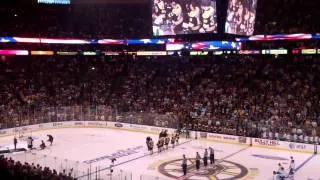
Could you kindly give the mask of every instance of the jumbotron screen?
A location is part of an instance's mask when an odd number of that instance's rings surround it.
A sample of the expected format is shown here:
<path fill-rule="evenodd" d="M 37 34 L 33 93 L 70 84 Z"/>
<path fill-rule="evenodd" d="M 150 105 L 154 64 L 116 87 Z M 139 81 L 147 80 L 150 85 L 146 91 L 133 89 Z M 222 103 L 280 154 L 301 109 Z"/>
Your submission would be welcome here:
<path fill-rule="evenodd" d="M 254 27 L 256 15 L 257 0 L 229 0 L 229 2 L 227 12 L 227 16 L 225 26 L 225 32 L 231 34 L 250 36 L 254 33 Z"/>
<path fill-rule="evenodd" d="M 152 11 L 152 17 L 153 35 L 158 36 L 170 35 L 183 34 L 208 33 L 216 33 L 217 31 L 216 0 L 153 0 Z"/>

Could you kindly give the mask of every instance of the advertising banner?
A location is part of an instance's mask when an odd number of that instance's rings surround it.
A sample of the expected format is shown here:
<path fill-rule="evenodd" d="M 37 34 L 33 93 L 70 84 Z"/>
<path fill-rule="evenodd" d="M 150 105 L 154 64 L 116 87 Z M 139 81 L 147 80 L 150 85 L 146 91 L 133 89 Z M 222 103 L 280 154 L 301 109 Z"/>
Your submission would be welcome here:
<path fill-rule="evenodd" d="M 215 141 L 230 143 L 237 143 L 238 145 L 239 141 L 239 137 L 237 136 L 228 135 L 218 134 L 212 133 L 208 133 L 207 135 L 207 139 Z"/>
<path fill-rule="evenodd" d="M 288 50 L 286 49 L 264 49 L 263 51 L 262 49 L 262 54 L 271 54 L 275 55 L 284 54 L 288 54 Z"/>
<path fill-rule="evenodd" d="M 206 132 L 200 132 L 200 138 L 207 138 L 208 133 Z"/>
<path fill-rule="evenodd" d="M 209 52 L 207 51 L 190 51 L 190 55 L 192 56 L 201 55 L 199 56 L 205 55 L 203 56 L 208 55 Z"/>
<path fill-rule="evenodd" d="M 253 145 L 261 146 L 272 147 L 279 147 L 280 145 L 280 141 L 274 140 L 265 139 L 253 138 Z"/>
<path fill-rule="evenodd" d="M 313 153 L 315 150 L 315 145 L 311 144 L 298 143 L 292 142 L 281 142 L 281 146 L 283 146 L 289 150 L 303 152 Z"/>
<path fill-rule="evenodd" d="M 31 55 L 54 55 L 54 52 L 52 51 L 31 51 Z"/>
<path fill-rule="evenodd" d="M 246 144 L 247 143 L 247 139 L 250 139 L 246 137 L 240 137 L 239 135 L 238 140 L 239 138 L 239 143 Z"/>
<path fill-rule="evenodd" d="M 40 3 L 47 4 L 70 4 L 70 0 L 38 0 L 38 3 L 42 4 Z"/>
<path fill-rule="evenodd" d="M 253 138 L 253 146 L 269 148 L 272 148 L 282 150 L 295 151 L 300 152 L 313 153 L 315 148 L 316 147 L 312 144 L 306 144 L 302 143 L 290 142 L 274 140 L 265 139 Z"/>
<path fill-rule="evenodd" d="M 239 54 L 249 55 L 247 54 L 260 54 L 260 50 L 241 50 L 240 49 Z"/>
<path fill-rule="evenodd" d="M 105 121 L 86 121 L 85 124 L 86 127 L 95 127 L 99 128 L 103 127 L 107 127 L 107 122 Z"/>
<path fill-rule="evenodd" d="M 304 54 L 316 54 L 317 53 L 317 49 L 302 49 L 301 53 Z"/>
<path fill-rule="evenodd" d="M 165 51 L 138 51 L 137 54 L 137 56 L 166 56 L 167 54 L 167 52 Z"/>
<path fill-rule="evenodd" d="M 63 51 L 59 51 L 58 50 L 57 55 L 76 55 L 79 53 L 77 52 L 69 52 Z"/>
<path fill-rule="evenodd" d="M 7 136 L 13 134 L 14 134 L 14 128 L 9 128 L 11 129 L 6 129 L 0 130 L 0 137 Z"/>
<path fill-rule="evenodd" d="M 29 55 L 29 52 L 26 50 L 0 50 L 0 55 L 7 55 L 5 56 L 10 55 Z"/>

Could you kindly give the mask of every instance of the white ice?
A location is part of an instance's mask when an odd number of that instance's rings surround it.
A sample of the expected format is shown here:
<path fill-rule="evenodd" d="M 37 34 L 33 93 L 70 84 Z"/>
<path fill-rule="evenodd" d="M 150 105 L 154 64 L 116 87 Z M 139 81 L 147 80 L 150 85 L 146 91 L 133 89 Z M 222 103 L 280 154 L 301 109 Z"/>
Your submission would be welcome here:
<path fill-rule="evenodd" d="M 108 179 L 105 177 L 111 174 L 107 168 L 111 165 L 111 160 L 106 157 L 122 150 L 128 150 L 128 148 L 136 148 L 134 153 L 118 158 L 115 163 L 115 170 L 114 174 L 123 174 L 124 179 L 151 179 L 170 179 L 170 177 L 166 176 L 158 171 L 159 165 L 163 163 L 181 158 L 183 153 L 189 158 L 194 158 L 197 151 L 202 156 L 205 148 L 212 147 L 215 149 L 215 158 L 218 159 L 216 163 L 220 163 L 226 167 L 230 167 L 230 170 L 227 169 L 211 179 L 220 179 L 231 178 L 240 170 L 226 162 L 219 161 L 219 159 L 237 163 L 247 168 L 249 172 L 243 179 L 267 180 L 272 179 L 272 172 L 277 169 L 278 163 L 282 163 L 285 168 L 288 168 L 290 156 L 293 156 L 296 162 L 296 167 L 298 167 L 305 161 L 312 156 L 312 154 L 283 151 L 252 147 L 242 145 L 218 143 L 205 140 L 187 140 L 182 138 L 180 141 L 181 145 L 167 151 L 157 154 L 149 155 L 145 144 L 145 140 L 148 135 L 156 141 L 159 135 L 135 132 L 131 132 L 124 130 L 93 128 L 66 128 L 62 129 L 56 129 L 34 132 L 24 135 L 35 137 L 35 147 L 39 146 L 41 140 L 47 141 L 47 133 L 54 136 L 54 142 L 51 147 L 46 141 L 48 147 L 44 150 L 33 150 L 27 153 L 12 153 L 6 155 L 18 160 L 33 163 L 37 163 L 54 168 L 60 171 L 66 167 L 63 166 L 76 167 L 77 172 L 74 172 L 76 177 L 92 172 L 98 169 L 100 173 L 93 173 L 91 179 Z M 320 163 L 320 157 L 316 155 L 295 173 L 295 179 L 300 180 L 320 180 L 320 175 L 319 171 Z M 13 136 L 8 136 L 0 138 L 0 150 L 9 148 L 13 149 Z M 181 172 L 174 171 L 169 169 L 179 169 L 179 161 L 176 167 L 172 164 L 167 166 L 168 171 L 180 179 L 183 179 Z M 253 156 L 253 154 L 275 156 L 284 158 L 288 160 L 276 160 L 261 158 Z M 187 175 L 190 179 L 207 179 L 196 174 L 198 173 L 194 171 Z M 18 147 L 28 148 L 25 140 L 19 140 Z M 82 162 L 98 158 L 103 157 L 98 162 L 86 163 Z M 202 166 L 202 171 L 205 171 Z"/>

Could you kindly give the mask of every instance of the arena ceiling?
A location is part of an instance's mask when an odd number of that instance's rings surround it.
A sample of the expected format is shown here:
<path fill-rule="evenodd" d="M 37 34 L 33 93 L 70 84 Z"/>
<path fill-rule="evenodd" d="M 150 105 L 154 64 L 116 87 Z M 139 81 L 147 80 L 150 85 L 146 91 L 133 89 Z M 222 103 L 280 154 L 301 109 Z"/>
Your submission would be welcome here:
<path fill-rule="evenodd" d="M 104 4 L 108 3 L 117 4 L 121 4 L 125 3 L 123 4 L 136 3 L 146 3 L 150 0 L 71 0 L 73 4 L 85 4 L 89 3 L 92 4 Z"/>

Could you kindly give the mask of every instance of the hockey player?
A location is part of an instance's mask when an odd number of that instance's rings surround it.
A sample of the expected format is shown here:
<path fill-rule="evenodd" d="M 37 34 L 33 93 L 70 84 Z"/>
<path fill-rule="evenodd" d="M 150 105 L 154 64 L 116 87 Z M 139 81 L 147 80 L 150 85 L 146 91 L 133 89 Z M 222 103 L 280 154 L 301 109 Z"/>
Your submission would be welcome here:
<path fill-rule="evenodd" d="M 200 16 L 200 12 L 201 12 L 200 8 L 195 2 L 191 2 L 188 6 L 187 4 L 187 9 L 190 11 L 187 14 L 187 19 L 183 24 L 184 32 L 187 33 L 198 33 L 201 26 Z M 186 131 L 187 132 L 187 128 Z M 185 134 L 187 135 L 187 133 Z"/>
<path fill-rule="evenodd" d="M 165 140 L 164 136 L 163 138 L 160 138 L 161 151 L 164 151 Z"/>
<path fill-rule="evenodd" d="M 149 137 L 146 138 L 146 144 L 148 148 L 149 146 L 149 141 L 152 139 Z"/>
<path fill-rule="evenodd" d="M 208 157 L 208 152 L 206 148 L 205 150 L 203 159 L 204 165 L 204 167 L 207 167 Z"/>
<path fill-rule="evenodd" d="M 294 160 L 293 156 L 290 156 L 290 163 L 293 159 Z"/>
<path fill-rule="evenodd" d="M 158 153 L 160 153 L 162 149 L 162 142 L 161 138 L 160 138 L 157 143 L 158 151 Z"/>
<path fill-rule="evenodd" d="M 295 169 L 295 161 L 293 159 L 292 157 L 292 159 L 289 166 L 289 175 L 294 175 Z"/>
<path fill-rule="evenodd" d="M 281 164 L 280 162 L 278 165 L 278 169 L 279 170 L 275 171 L 276 177 L 275 175 L 276 179 L 282 180 L 285 180 L 286 175 L 285 172 L 284 168 Z"/>
<path fill-rule="evenodd" d="M 159 134 L 159 138 L 163 137 L 164 133 L 164 130 L 162 130 Z"/>
<path fill-rule="evenodd" d="M 149 150 L 152 155 L 153 153 L 154 141 L 151 139 L 150 138 L 149 145 Z"/>
<path fill-rule="evenodd" d="M 190 132 L 187 128 L 186 130 L 186 138 L 189 139 L 190 137 Z"/>
<path fill-rule="evenodd" d="M 40 145 L 40 149 L 42 150 L 45 149 L 46 146 L 43 140 L 42 141 Z"/>
<path fill-rule="evenodd" d="M 281 167 L 279 171 L 278 172 L 278 178 L 282 180 L 285 180 L 286 176 L 287 176 L 285 172 L 284 167 Z"/>
<path fill-rule="evenodd" d="M 214 164 L 215 163 L 214 160 L 215 162 L 214 157 L 215 159 L 214 154 L 214 149 L 211 147 L 209 147 L 210 151 L 210 164 Z"/>
<path fill-rule="evenodd" d="M 165 137 L 165 142 L 166 150 L 168 150 L 169 146 L 170 139 L 167 135 L 167 137 Z"/>
<path fill-rule="evenodd" d="M 177 146 L 179 144 L 179 140 L 180 134 L 178 132 L 175 137 L 176 142 Z"/>
<path fill-rule="evenodd" d="M 168 19 L 171 23 L 171 28 L 169 29 L 173 30 L 173 33 L 176 34 L 181 34 L 183 29 L 182 26 L 184 20 L 184 16 L 183 12 L 182 7 L 177 0 L 172 0 L 171 5 L 172 9 L 170 13 L 168 13 L 167 21 Z"/>
<path fill-rule="evenodd" d="M 17 144 L 17 140 L 15 136 L 14 138 L 14 150 L 16 150 Z"/>
<path fill-rule="evenodd" d="M 204 33 L 213 32 L 216 30 L 216 22 L 215 11 L 211 4 L 211 1 L 209 0 L 202 0 L 201 8 L 202 10 L 202 22 L 201 27 L 199 31 L 200 33 Z"/>
<path fill-rule="evenodd" d="M 150 148 L 150 144 L 151 138 L 149 137 L 146 138 L 146 144 L 149 152 L 151 149 Z"/>
<path fill-rule="evenodd" d="M 281 163 L 278 164 L 278 168 L 277 172 L 279 172 L 280 171 L 282 167 Z"/>
<path fill-rule="evenodd" d="M 176 136 L 172 135 L 171 140 L 172 148 L 174 148 L 175 141 L 175 137 Z"/>
<path fill-rule="evenodd" d="M 154 5 L 152 15 L 153 22 L 153 26 L 157 28 L 159 31 L 162 24 L 163 26 L 166 16 L 167 12 L 166 11 L 166 3 L 162 0 L 154 0 Z"/>
<path fill-rule="evenodd" d="M 46 136 L 48 136 L 48 140 L 50 143 L 51 146 L 53 142 L 53 136 L 49 134 Z"/>
<path fill-rule="evenodd" d="M 28 137 L 27 141 L 28 147 L 28 149 L 32 150 L 33 146 L 33 138 L 32 137 Z"/>

